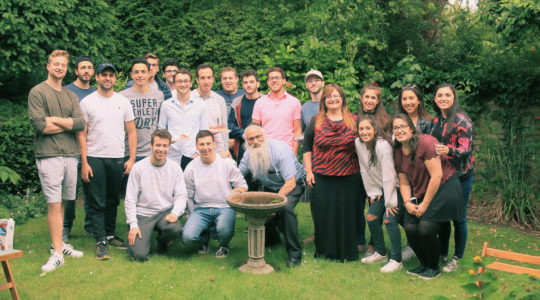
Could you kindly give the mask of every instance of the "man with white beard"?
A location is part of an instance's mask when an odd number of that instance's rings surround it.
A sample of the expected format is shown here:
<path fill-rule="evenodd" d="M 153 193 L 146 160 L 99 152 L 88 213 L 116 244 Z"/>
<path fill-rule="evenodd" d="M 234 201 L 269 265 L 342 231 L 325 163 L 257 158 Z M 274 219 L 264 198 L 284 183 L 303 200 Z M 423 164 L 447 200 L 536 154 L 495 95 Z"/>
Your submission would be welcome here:
<path fill-rule="evenodd" d="M 271 216 L 266 223 L 266 235 L 267 245 L 278 243 L 281 240 L 275 226 L 278 226 L 280 230 L 284 234 L 286 250 L 288 254 L 287 267 L 295 267 L 300 264 L 302 257 L 302 249 L 299 241 L 298 228 L 298 221 L 294 209 L 305 189 L 305 170 L 296 157 L 288 145 L 280 141 L 266 138 L 263 129 L 257 125 L 249 125 L 244 132 L 244 140 L 247 141 L 246 146 L 246 150 L 239 166 L 241 172 L 245 177 L 250 171 L 254 179 L 259 180 L 262 184 L 264 191 L 274 192 L 287 197 L 288 203 L 277 212 L 275 216 Z"/>

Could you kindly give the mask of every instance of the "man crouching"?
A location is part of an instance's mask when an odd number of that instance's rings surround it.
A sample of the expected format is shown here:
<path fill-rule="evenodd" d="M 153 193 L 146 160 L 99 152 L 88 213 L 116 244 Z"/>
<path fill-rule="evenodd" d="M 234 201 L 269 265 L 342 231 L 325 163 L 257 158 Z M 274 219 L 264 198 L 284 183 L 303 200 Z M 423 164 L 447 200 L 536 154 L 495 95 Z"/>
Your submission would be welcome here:
<path fill-rule="evenodd" d="M 152 230 L 158 231 L 157 242 L 157 254 L 165 254 L 168 248 L 175 238 L 181 236 L 182 226 L 178 219 L 185 211 L 187 196 L 183 173 L 179 164 L 167 158 L 171 140 L 171 134 L 166 130 L 155 130 L 151 136 L 151 156 L 140 161 L 135 164 L 129 176 L 125 199 L 125 209 L 127 221 L 130 227 L 128 236 L 129 246 L 127 250 L 130 257 L 136 260 L 145 261 L 149 258 Z"/>
<path fill-rule="evenodd" d="M 214 150 L 216 146 L 213 134 L 207 130 L 200 130 L 196 137 L 196 147 L 199 155 L 187 165 L 185 172 L 185 179 L 188 196 L 188 207 L 191 212 L 185 226 L 183 233 L 183 240 L 186 245 L 200 245 L 199 253 L 203 254 L 208 253 L 208 248 L 211 230 L 215 229 L 220 246 L 216 254 L 216 258 L 225 258 L 229 252 L 229 243 L 233 236 L 236 217 L 236 212 L 226 203 L 226 197 L 233 193 L 241 193 L 247 191 L 247 185 L 234 160 L 216 155 Z"/>

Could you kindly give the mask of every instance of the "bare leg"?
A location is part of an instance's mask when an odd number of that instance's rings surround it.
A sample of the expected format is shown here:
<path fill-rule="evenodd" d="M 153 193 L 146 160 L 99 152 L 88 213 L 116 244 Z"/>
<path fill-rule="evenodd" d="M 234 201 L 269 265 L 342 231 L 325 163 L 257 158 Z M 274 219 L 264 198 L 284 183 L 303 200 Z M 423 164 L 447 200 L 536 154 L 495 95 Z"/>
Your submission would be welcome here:
<path fill-rule="evenodd" d="M 64 211 L 64 203 L 63 202 L 59 203 L 48 203 L 48 215 L 47 217 L 51 240 L 55 251 L 59 254 L 62 254 L 62 247 L 63 243 L 62 238 L 63 223 Z"/>

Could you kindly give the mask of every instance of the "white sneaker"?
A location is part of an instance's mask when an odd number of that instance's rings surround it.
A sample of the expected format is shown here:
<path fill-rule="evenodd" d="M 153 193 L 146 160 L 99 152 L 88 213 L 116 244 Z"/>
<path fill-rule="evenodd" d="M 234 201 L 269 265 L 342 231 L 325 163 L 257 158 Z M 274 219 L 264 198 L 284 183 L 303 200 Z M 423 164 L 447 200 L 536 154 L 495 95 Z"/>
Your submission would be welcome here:
<path fill-rule="evenodd" d="M 390 259 L 389 262 L 380 269 L 380 272 L 385 273 L 391 273 L 398 270 L 402 269 L 402 267 L 403 267 L 401 262 L 398 262 L 392 259 Z"/>
<path fill-rule="evenodd" d="M 42 271 L 45 272 L 49 272 L 53 271 L 64 264 L 64 260 L 63 255 L 56 253 L 52 254 L 46 264 L 41 267 Z"/>
<path fill-rule="evenodd" d="M 458 263 L 458 259 L 454 257 L 446 266 L 442 268 L 442 271 L 447 273 L 452 272 L 458 269 L 459 267 Z"/>
<path fill-rule="evenodd" d="M 385 255 L 383 256 L 376 252 L 375 253 L 369 256 L 365 257 L 361 259 L 361 262 L 364 263 L 370 264 L 378 262 L 383 262 L 387 261 L 387 256 Z"/>
<path fill-rule="evenodd" d="M 403 261 L 407 261 L 416 256 L 413 249 L 408 245 L 402 250 L 402 259 Z"/>
<path fill-rule="evenodd" d="M 77 258 L 83 257 L 83 252 L 78 250 L 75 250 L 71 244 L 69 244 L 63 243 L 62 248 L 62 253 L 65 255 Z M 53 245 L 51 245 L 50 250 L 51 256 L 54 252 L 55 253 Z"/>

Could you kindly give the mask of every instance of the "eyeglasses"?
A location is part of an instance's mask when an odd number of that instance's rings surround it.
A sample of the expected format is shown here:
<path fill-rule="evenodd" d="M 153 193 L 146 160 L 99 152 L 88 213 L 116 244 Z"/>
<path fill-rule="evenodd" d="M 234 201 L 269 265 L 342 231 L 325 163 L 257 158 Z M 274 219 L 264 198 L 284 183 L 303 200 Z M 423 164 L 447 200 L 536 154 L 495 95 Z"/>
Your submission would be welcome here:
<path fill-rule="evenodd" d="M 283 78 L 280 76 L 276 76 L 272 77 L 268 77 L 269 82 L 270 81 L 275 81 L 280 80 Z"/>
<path fill-rule="evenodd" d="M 164 72 L 164 73 L 169 74 L 175 74 L 179 71 L 177 70 L 167 70 L 165 71 Z"/>
<path fill-rule="evenodd" d="M 325 100 L 334 100 L 332 99 L 338 100 L 342 99 L 341 95 L 330 95 L 326 97 L 325 96 Z"/>
<path fill-rule="evenodd" d="M 400 130 L 404 130 L 410 127 L 406 124 L 401 124 L 403 125 L 395 126 L 393 127 L 393 131 L 396 132 Z"/>
<path fill-rule="evenodd" d="M 175 83 L 186 84 L 190 83 L 192 81 L 190 80 L 176 80 Z"/>
<path fill-rule="evenodd" d="M 404 85 L 402 88 L 402 90 L 407 89 L 413 89 L 418 88 L 416 84 L 406 84 L 408 85 Z"/>
<path fill-rule="evenodd" d="M 261 139 L 263 136 L 264 135 L 259 135 L 261 134 L 257 135 L 253 137 L 248 138 L 246 139 L 250 142 L 254 142 L 253 141 Z"/>

